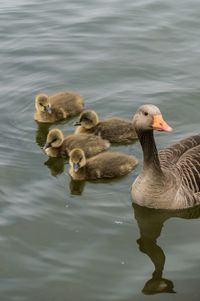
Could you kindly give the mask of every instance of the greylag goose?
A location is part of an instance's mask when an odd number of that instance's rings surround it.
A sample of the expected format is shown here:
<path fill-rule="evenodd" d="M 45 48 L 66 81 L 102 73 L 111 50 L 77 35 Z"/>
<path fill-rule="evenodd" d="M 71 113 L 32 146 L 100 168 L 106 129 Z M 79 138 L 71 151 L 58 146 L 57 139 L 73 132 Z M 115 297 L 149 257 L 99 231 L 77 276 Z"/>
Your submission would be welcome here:
<path fill-rule="evenodd" d="M 109 141 L 105 140 L 104 140 L 100 137 L 94 135 L 80 134 L 77 135 L 73 134 L 66 137 L 65 138 L 63 132 L 59 129 L 55 128 L 57 129 L 51 129 L 48 134 L 47 137 L 46 143 L 43 148 L 46 154 L 50 157 L 68 157 L 70 151 L 78 147 L 82 148 L 85 151 L 86 157 L 90 157 L 104 151 L 110 147 L 110 145 Z"/>
<path fill-rule="evenodd" d="M 45 94 L 40 94 L 36 96 L 35 101 L 35 105 L 36 111 L 34 115 L 34 119 L 39 122 L 46 123 L 50 123 L 65 119 L 69 117 L 74 116 L 78 114 L 83 110 L 83 106 L 84 106 L 83 100 L 79 93 L 66 91 L 68 92 L 62 92 L 49 96 Z"/>
<path fill-rule="evenodd" d="M 132 122 L 129 121 L 121 118 L 115 117 L 107 119 L 101 120 L 99 120 L 99 118 L 96 112 L 91 110 L 84 110 L 80 115 L 79 121 L 73 125 L 78 126 L 78 127 L 75 132 L 76 133 L 87 133 L 91 134 L 100 135 L 103 139 L 107 139 L 108 140 L 112 143 L 122 143 L 127 144 L 133 142 L 137 137 Z"/>
<path fill-rule="evenodd" d="M 137 159 L 133 156 L 124 153 L 114 152 L 107 152 L 101 153 L 91 158 L 86 160 L 84 151 L 79 148 L 75 148 L 77 149 L 72 150 L 69 155 L 70 159 L 69 158 L 70 168 L 69 173 L 74 180 L 92 180 L 104 178 L 113 178 L 122 176 L 128 174 L 137 164 Z"/>
<path fill-rule="evenodd" d="M 188 208 L 200 204 L 200 135 L 191 136 L 158 152 L 156 146 L 153 133 L 153 130 L 171 132 L 172 128 L 163 120 L 160 110 L 155 105 L 142 105 L 137 111 L 133 119 L 133 124 L 134 126 L 143 150 L 143 155 L 144 159 L 143 168 L 139 175 L 134 182 L 132 186 L 132 197 L 134 202 L 142 206 L 164 209 L 179 209 Z"/>

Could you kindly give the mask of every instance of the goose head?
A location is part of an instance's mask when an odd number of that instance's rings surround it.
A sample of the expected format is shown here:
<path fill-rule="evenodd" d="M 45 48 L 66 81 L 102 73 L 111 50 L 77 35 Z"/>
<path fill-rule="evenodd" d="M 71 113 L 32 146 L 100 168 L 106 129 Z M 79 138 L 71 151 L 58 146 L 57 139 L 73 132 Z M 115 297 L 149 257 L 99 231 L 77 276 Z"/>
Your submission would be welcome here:
<path fill-rule="evenodd" d="M 36 96 L 35 101 L 35 107 L 38 112 L 47 113 L 51 114 L 52 112 L 51 108 L 51 104 L 49 103 L 49 99 L 48 95 L 44 94 L 40 94 Z"/>
<path fill-rule="evenodd" d="M 87 129 L 90 129 L 97 125 L 99 122 L 99 118 L 96 112 L 91 110 L 87 110 L 83 111 L 80 115 L 79 121 L 74 124 L 76 126 L 81 126 Z"/>
<path fill-rule="evenodd" d="M 84 151 L 81 149 L 78 148 L 74 149 L 70 152 L 69 157 L 69 163 L 74 172 L 77 172 L 78 170 L 86 165 L 86 159 Z"/>
<path fill-rule="evenodd" d="M 55 148 L 59 148 L 62 144 L 64 140 L 64 136 L 63 132 L 59 129 L 53 129 L 51 130 L 50 130 L 47 136 L 46 144 L 44 145 L 43 149 L 45 150 L 51 147 Z"/>
<path fill-rule="evenodd" d="M 163 118 L 159 108 L 154 105 L 150 104 L 146 104 L 148 105 L 144 105 L 140 106 L 133 118 L 133 124 L 137 133 L 142 131 L 143 132 L 155 130 L 160 131 L 172 132 L 172 129 L 166 122 Z"/>

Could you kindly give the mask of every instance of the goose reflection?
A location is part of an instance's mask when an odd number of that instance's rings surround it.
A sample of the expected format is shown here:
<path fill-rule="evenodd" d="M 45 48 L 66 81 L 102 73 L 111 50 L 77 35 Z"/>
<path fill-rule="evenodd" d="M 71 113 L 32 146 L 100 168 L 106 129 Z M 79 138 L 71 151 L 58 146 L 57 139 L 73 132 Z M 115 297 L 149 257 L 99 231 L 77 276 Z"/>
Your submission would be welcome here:
<path fill-rule="evenodd" d="M 135 217 L 137 221 L 140 233 L 140 237 L 137 241 L 140 251 L 146 254 L 151 260 L 155 268 L 151 278 L 146 282 L 142 291 L 143 293 L 148 295 L 152 294 L 167 293 L 175 293 L 174 286 L 172 281 L 163 277 L 164 268 L 165 262 L 165 256 L 164 252 L 161 247 L 157 244 L 157 240 L 160 236 L 164 223 L 169 219 L 175 217 L 186 219 L 194 219 L 200 217 L 200 206 L 192 208 L 172 211 L 168 210 L 160 210 L 152 209 L 133 204 L 134 212 Z"/>

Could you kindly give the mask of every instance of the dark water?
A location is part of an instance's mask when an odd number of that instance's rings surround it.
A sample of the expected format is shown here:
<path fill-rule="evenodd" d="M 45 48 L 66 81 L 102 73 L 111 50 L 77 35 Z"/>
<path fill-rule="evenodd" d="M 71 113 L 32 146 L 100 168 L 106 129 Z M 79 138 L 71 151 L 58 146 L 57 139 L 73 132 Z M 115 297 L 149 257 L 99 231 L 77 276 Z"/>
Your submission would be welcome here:
<path fill-rule="evenodd" d="M 0 63 L 1 69 L 0 110 L 1 114 L 0 167 L 0 300 L 29 300 L 112 301 L 146 300 L 199 300 L 200 294 L 199 282 L 200 274 L 200 222 L 198 210 L 170 213 L 144 209 L 131 205 L 130 186 L 141 168 L 141 162 L 133 173 L 123 179 L 100 183 L 86 183 L 80 187 L 71 182 L 62 160 L 48 160 L 39 147 L 44 143 L 48 128 L 39 126 L 33 121 L 34 97 L 39 92 L 51 93 L 68 89 L 80 91 L 85 99 L 86 107 L 95 109 L 101 117 L 120 116 L 130 118 L 141 103 L 153 103 L 159 106 L 169 124 L 174 128 L 173 134 L 156 134 L 158 147 L 162 147 L 183 137 L 199 132 L 200 88 L 200 1 L 123 0 L 77 0 L 27 1 L 0 1 Z M 117 149 L 134 154 L 142 161 L 141 149 L 137 143 L 129 146 L 122 146 Z M 73 118 L 66 123 L 57 125 L 67 133 L 73 132 Z M 152 295 L 160 290 L 166 292 L 158 296 Z"/>

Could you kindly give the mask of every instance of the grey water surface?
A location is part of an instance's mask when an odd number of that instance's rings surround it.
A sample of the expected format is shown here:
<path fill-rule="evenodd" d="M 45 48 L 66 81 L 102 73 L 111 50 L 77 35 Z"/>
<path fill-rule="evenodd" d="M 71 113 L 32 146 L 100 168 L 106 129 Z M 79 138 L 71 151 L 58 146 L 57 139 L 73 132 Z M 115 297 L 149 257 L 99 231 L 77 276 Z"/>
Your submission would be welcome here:
<path fill-rule="evenodd" d="M 129 175 L 121 179 L 96 183 L 90 182 L 78 184 L 71 181 L 67 173 L 68 165 L 62 160 L 48 159 L 41 150 L 49 129 L 56 126 L 37 125 L 33 119 L 35 95 L 41 92 L 52 93 L 69 89 L 79 91 L 85 99 L 86 108 L 97 110 L 101 118 L 120 116 L 131 119 L 137 108 L 144 103 L 152 103 L 160 107 L 166 121 L 175 129 L 172 134 L 156 133 L 157 146 L 161 148 L 182 138 L 200 132 L 200 0 L 170 0 L 42 0 L 0 0 L 0 9 L 0 141 L 0 301 L 8 301 L 45 301 L 87 301 L 200 300 L 200 222 L 198 208 L 179 212 L 165 212 L 131 206 L 130 187 L 142 166 L 142 153 L 139 143 L 123 146 L 113 146 L 112 149 L 134 154 L 140 161 L 138 167 Z M 74 118 L 56 125 L 68 134 L 73 132 Z"/>

